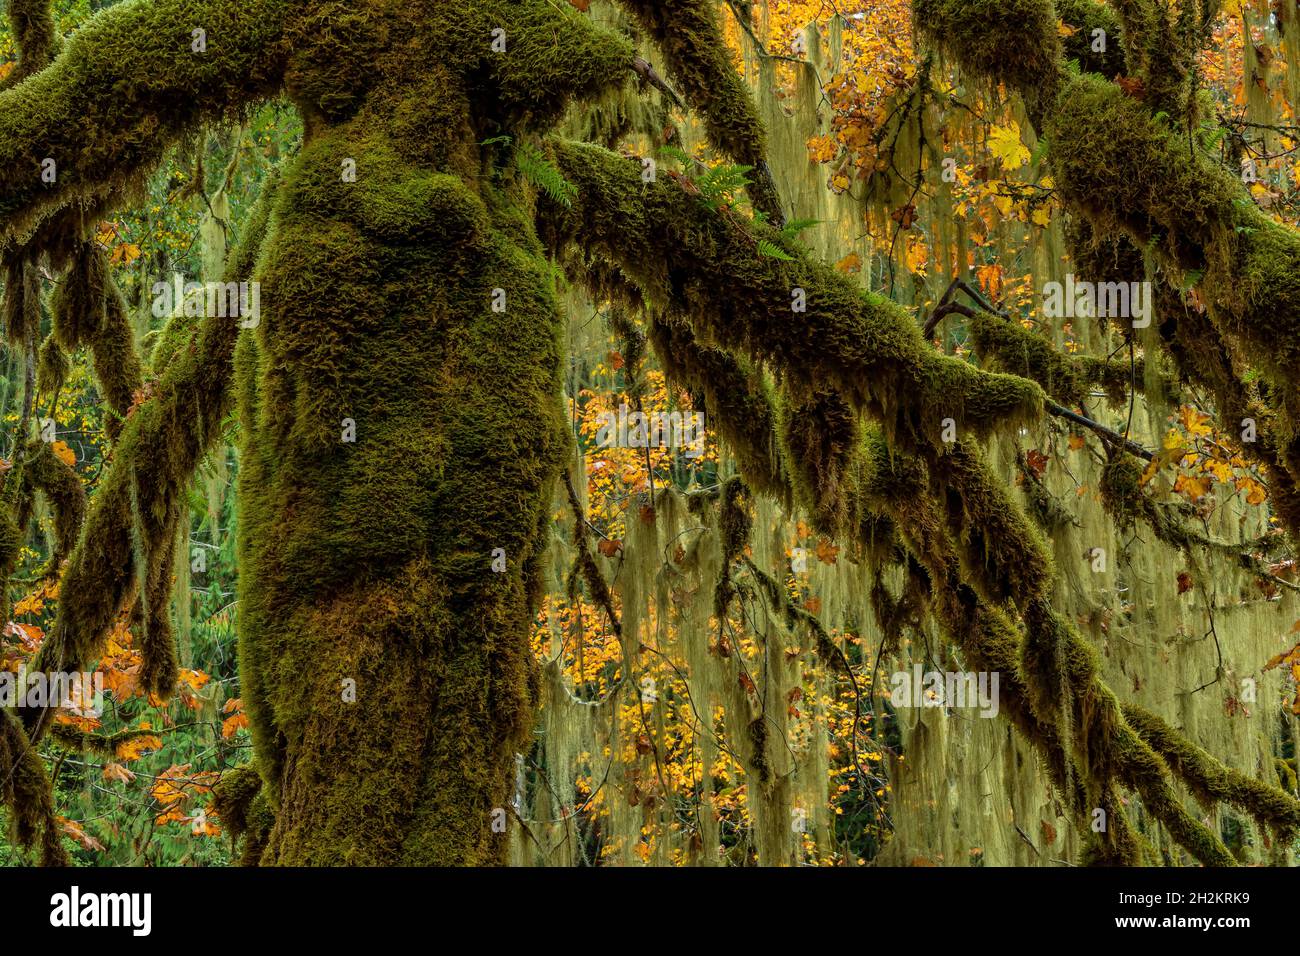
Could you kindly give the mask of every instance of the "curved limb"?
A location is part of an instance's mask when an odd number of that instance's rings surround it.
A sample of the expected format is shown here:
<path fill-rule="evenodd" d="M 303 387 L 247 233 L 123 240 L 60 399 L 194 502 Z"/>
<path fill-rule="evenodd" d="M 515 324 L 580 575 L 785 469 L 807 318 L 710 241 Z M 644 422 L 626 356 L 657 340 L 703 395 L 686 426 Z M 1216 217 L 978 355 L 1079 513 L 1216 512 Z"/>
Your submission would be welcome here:
<path fill-rule="evenodd" d="M 124 606 L 136 596 L 139 560 L 169 553 L 171 518 L 182 504 L 189 479 L 220 430 L 221 424 L 233 403 L 229 382 L 239 324 L 227 318 L 208 318 L 194 333 L 190 347 L 171 362 L 153 399 L 138 407 L 126 424 L 116 446 L 113 463 L 92 502 L 85 524 L 64 576 L 59 615 L 32 668 L 37 670 L 58 671 L 79 669 L 93 657 Z M 238 279 L 252 274 L 265 234 L 278 179 L 274 174 L 266 182 L 246 228 L 245 241 L 227 265 L 227 278 Z M 21 713 L 34 743 L 40 740 L 54 711 L 38 708 Z M 136 525 L 133 498 L 144 530 L 143 555 L 138 557 L 131 543 Z"/>
<path fill-rule="evenodd" d="M 630 11 L 653 38 L 667 60 L 670 71 L 689 106 L 701 114 L 710 142 L 737 162 L 754 167 L 755 174 L 749 190 L 754 205 L 779 227 L 785 223 L 774 181 L 766 164 L 766 133 L 746 86 L 733 66 L 717 20 L 716 8 L 712 0 L 622 0 L 622 5 Z"/>
<path fill-rule="evenodd" d="M 8 235 L 21 235 L 35 225 L 41 215 L 68 202 L 123 186 L 136 172 L 154 163 L 168 144 L 198 125 L 267 97 L 279 89 L 287 49 L 283 42 L 290 17 L 302 4 L 285 0 L 136 0 L 104 10 L 76 33 L 50 65 L 0 94 L 0 223 Z M 202 30 L 203 50 L 198 52 L 195 31 Z"/>

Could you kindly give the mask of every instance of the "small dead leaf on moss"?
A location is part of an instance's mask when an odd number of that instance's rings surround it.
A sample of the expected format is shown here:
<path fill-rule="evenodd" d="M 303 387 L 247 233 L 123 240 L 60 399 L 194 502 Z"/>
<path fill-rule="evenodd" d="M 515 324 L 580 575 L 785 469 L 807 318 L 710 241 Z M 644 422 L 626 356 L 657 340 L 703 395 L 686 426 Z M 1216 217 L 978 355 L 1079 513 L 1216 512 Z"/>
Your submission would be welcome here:
<path fill-rule="evenodd" d="M 1049 459 L 1047 455 L 1036 449 L 1031 449 L 1026 454 L 1026 465 L 1036 478 L 1041 479 L 1044 475 Z"/>
<path fill-rule="evenodd" d="M 1194 583 L 1191 574 L 1186 571 L 1180 571 L 1177 576 L 1177 588 L 1180 595 L 1192 589 Z"/>

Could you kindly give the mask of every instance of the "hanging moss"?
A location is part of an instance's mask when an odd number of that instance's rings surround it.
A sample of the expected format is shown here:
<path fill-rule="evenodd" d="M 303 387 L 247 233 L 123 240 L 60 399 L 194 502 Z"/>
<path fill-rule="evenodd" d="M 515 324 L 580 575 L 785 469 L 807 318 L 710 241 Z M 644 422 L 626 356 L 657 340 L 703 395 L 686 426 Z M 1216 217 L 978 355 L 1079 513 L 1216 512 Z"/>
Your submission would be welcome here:
<path fill-rule="evenodd" d="M 788 503 L 791 494 L 777 448 L 770 386 L 758 371 L 748 369 L 734 356 L 722 349 L 700 348 L 686 323 L 666 317 L 655 317 L 650 323 L 650 340 L 668 379 L 701 397 L 712 428 L 716 428 L 736 457 L 738 465 L 748 484 L 757 491 Z"/>
<path fill-rule="evenodd" d="M 28 254 L 12 252 L 4 257 L 3 268 L 5 295 L 3 306 L 3 320 L 4 334 L 10 343 L 21 348 L 30 336 L 38 335 L 40 324 L 40 287 L 39 276 L 35 264 Z"/>
<path fill-rule="evenodd" d="M 1050 0 L 918 0 L 912 5 L 917 31 L 973 75 L 1002 83 L 1029 96 L 1042 96 L 1049 102 L 1055 88 L 1061 47 L 1055 10 Z"/>
<path fill-rule="evenodd" d="M 20 528 L 28 527 L 33 504 L 33 492 L 38 491 L 44 495 L 54 513 L 55 521 L 55 542 L 43 574 L 50 575 L 57 574 L 62 563 L 72 552 L 84 520 L 86 508 L 86 494 L 83 484 L 73 468 L 55 454 L 49 444 L 40 441 L 30 443 L 24 461 L 23 479 L 24 492 L 19 505 L 17 523 Z"/>
<path fill-rule="evenodd" d="M 53 398 L 61 392 L 70 368 L 68 357 L 52 333 L 43 342 L 38 354 L 37 393 Z"/>
<path fill-rule="evenodd" d="M 1038 385 L 1014 376 L 985 373 L 965 362 L 936 353 L 922 337 L 913 319 L 894 303 L 864 291 L 845 276 L 792 250 L 791 262 L 762 256 L 755 250 L 758 237 L 780 244 L 777 232 L 746 226 L 733 216 L 719 216 L 669 177 L 643 185 L 638 163 L 588 144 L 556 143 L 555 157 L 566 178 L 579 189 L 572 209 L 544 208 L 556 247 L 576 239 L 614 260 L 656 306 L 689 317 L 698 341 L 769 362 L 801 394 L 832 388 L 882 421 L 889 436 L 905 444 L 940 444 L 946 418 L 952 420 L 961 434 L 984 435 L 1034 419 L 1041 415 L 1043 396 Z M 792 308 L 801 295 L 806 312 Z"/>
<path fill-rule="evenodd" d="M 52 786 L 38 750 L 31 744 L 18 719 L 8 710 L 0 709 L 0 767 L 5 768 L 5 774 L 0 777 L 0 804 L 8 808 L 13 841 L 20 846 L 30 848 L 39 847 L 43 866 L 68 866 L 70 861 L 62 845 L 60 832 L 55 817 Z"/>

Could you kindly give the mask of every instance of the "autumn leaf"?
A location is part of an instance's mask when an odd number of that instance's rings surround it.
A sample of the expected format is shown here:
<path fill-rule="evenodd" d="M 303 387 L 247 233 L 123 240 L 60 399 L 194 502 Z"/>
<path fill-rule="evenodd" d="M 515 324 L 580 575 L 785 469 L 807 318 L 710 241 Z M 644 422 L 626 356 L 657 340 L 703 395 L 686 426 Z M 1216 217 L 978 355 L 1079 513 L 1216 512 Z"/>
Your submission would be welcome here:
<path fill-rule="evenodd" d="M 612 350 L 607 353 L 607 360 L 612 369 L 619 370 L 623 368 L 625 364 L 625 360 L 622 354 L 616 350 Z"/>
<path fill-rule="evenodd" d="M 591 0 L 569 0 L 569 3 L 578 10 L 585 13 L 589 9 Z"/>
<path fill-rule="evenodd" d="M 200 690 L 210 679 L 209 675 L 199 670 L 189 669 L 181 669 L 178 676 L 181 682 L 187 685 L 195 691 Z"/>
<path fill-rule="evenodd" d="M 854 273 L 860 271 L 861 267 L 861 257 L 857 252 L 852 252 L 836 262 L 835 267 L 839 271 L 847 273 Z"/>
<path fill-rule="evenodd" d="M 105 846 L 96 838 L 86 833 L 79 823 L 61 816 L 57 816 L 56 821 L 60 830 L 65 834 L 80 844 L 86 849 L 101 852 L 105 851 Z"/>
<path fill-rule="evenodd" d="M 989 149 L 1000 161 L 1004 169 L 1010 171 L 1027 164 L 1031 157 L 1030 150 L 1022 143 L 1020 129 L 1017 123 L 1013 120 L 1006 126 L 993 126 L 989 134 Z"/>
<path fill-rule="evenodd" d="M 1178 572 L 1177 579 L 1177 593 L 1180 595 L 1192 589 L 1193 585 L 1193 580 L 1191 574 L 1186 571 Z"/>
<path fill-rule="evenodd" d="M 621 539 L 603 539 L 598 542 L 597 548 L 599 552 L 606 557 L 614 557 L 622 548 L 622 543 Z"/>
<path fill-rule="evenodd" d="M 223 720 L 222 727 L 222 734 L 223 738 L 228 738 L 232 737 L 241 729 L 247 728 L 249 724 L 247 716 L 241 712 L 233 715 Z"/>
<path fill-rule="evenodd" d="M 162 740 L 157 736 L 150 734 L 143 734 L 122 742 L 116 746 L 115 751 L 117 757 L 128 762 L 140 759 L 146 751 L 155 751 L 161 749 L 163 745 Z"/>
<path fill-rule="evenodd" d="M 51 450 L 54 455 L 70 467 L 75 466 L 77 459 L 75 453 L 63 440 L 57 440 L 51 444 Z"/>
<path fill-rule="evenodd" d="M 135 262 L 141 256 L 141 249 L 137 244 L 131 243 L 122 243 L 115 248 L 110 257 L 110 264 L 117 265 L 129 265 Z"/>
<path fill-rule="evenodd" d="M 102 776 L 107 780 L 115 780 L 124 783 L 128 783 L 134 780 L 136 775 L 130 770 L 120 763 L 113 762 L 105 765 L 102 771 Z"/>
<path fill-rule="evenodd" d="M 1037 479 L 1042 479 L 1050 459 L 1047 455 L 1036 449 L 1030 449 L 1026 455 L 1026 464 L 1029 470 Z"/>
<path fill-rule="evenodd" d="M 1084 435 L 1074 433 L 1069 436 L 1068 441 L 1068 446 L 1070 450 L 1074 450 L 1076 451 L 1084 447 L 1085 443 Z"/>
<path fill-rule="evenodd" d="M 815 553 L 818 560 L 822 563 L 832 565 L 836 563 L 838 554 L 840 549 L 828 539 L 823 537 L 818 540 Z"/>
<path fill-rule="evenodd" d="M 980 265 L 976 269 L 976 275 L 982 290 L 994 298 L 1000 298 L 1003 282 L 1003 269 L 1001 265 L 996 264 Z"/>
<path fill-rule="evenodd" d="M 1193 502 L 1197 502 L 1207 494 L 1211 489 L 1213 482 L 1212 477 L 1205 476 L 1178 475 L 1175 480 L 1174 489 L 1175 493 L 1183 495 Z"/>
<path fill-rule="evenodd" d="M 1209 436 L 1212 432 L 1210 422 L 1212 417 L 1186 404 L 1179 407 L 1178 420 L 1190 435 L 1197 437 Z"/>
<path fill-rule="evenodd" d="M 906 230 L 911 228 L 916 218 L 916 208 L 914 204 L 907 204 L 891 213 L 891 219 L 899 224 L 900 228 Z"/>

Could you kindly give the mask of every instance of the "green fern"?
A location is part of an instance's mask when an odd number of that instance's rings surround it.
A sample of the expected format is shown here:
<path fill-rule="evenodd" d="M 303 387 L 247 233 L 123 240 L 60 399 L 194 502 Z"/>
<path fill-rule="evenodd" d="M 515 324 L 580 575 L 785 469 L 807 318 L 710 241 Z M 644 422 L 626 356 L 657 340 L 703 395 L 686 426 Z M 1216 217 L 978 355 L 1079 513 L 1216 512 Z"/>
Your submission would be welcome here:
<path fill-rule="evenodd" d="M 787 261 L 792 261 L 796 258 L 791 255 L 779 246 L 769 240 L 759 239 L 756 247 L 759 254 L 766 257 Z"/>
<path fill-rule="evenodd" d="M 546 193 L 549 198 L 565 207 L 569 207 L 578 190 L 565 179 L 563 175 L 539 150 L 528 144 L 520 144 L 516 150 L 515 156 L 518 169 L 522 176 L 529 182 Z"/>

